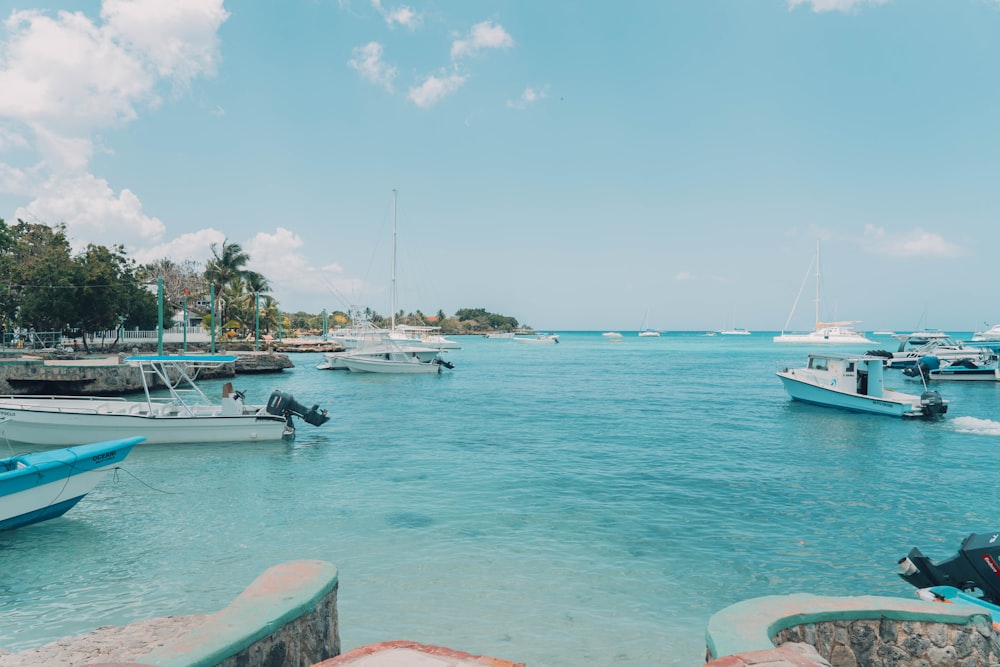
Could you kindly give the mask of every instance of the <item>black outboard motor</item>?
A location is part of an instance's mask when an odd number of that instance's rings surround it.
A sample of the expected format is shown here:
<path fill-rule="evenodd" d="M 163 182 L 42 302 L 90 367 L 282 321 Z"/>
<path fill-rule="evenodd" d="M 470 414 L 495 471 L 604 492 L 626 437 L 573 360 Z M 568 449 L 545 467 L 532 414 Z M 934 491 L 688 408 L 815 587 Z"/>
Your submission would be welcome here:
<path fill-rule="evenodd" d="M 292 426 L 291 416 L 295 415 L 311 425 L 319 426 L 327 422 L 330 418 L 326 410 L 320 410 L 317 404 L 308 409 L 303 405 L 297 402 L 292 395 L 283 392 L 279 390 L 274 390 L 269 398 L 266 408 L 266 413 L 285 417 L 288 427 Z"/>
<path fill-rule="evenodd" d="M 936 370 L 940 368 L 940 360 L 935 356 L 926 356 L 921 358 L 912 366 L 907 367 L 903 369 L 903 374 L 912 377 L 922 377 L 925 381 L 929 379 L 930 375 L 930 371 Z"/>
<path fill-rule="evenodd" d="M 899 564 L 903 571 L 899 576 L 917 588 L 924 588 L 941 585 L 954 587 L 966 591 L 980 591 L 982 599 L 993 604 L 1000 604 L 1000 532 L 989 534 L 973 534 L 964 540 L 955 556 L 939 563 L 934 563 L 926 557 L 916 548 L 911 549 L 907 556 L 899 560 Z"/>
<path fill-rule="evenodd" d="M 920 400 L 922 415 L 923 419 L 936 419 L 943 415 L 947 412 L 948 406 L 944 401 L 939 392 L 932 390 L 926 390 L 921 395 Z"/>

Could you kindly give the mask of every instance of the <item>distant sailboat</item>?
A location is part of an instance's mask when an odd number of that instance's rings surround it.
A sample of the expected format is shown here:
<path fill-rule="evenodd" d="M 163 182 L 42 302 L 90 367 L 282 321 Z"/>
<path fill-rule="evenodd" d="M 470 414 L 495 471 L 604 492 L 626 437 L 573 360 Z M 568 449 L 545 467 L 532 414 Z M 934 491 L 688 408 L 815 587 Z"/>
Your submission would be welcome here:
<path fill-rule="evenodd" d="M 733 322 L 733 327 L 730 329 L 724 329 L 717 331 L 721 335 L 750 335 L 750 331 L 744 328 L 738 327 L 735 326 L 736 322 L 736 317 L 734 311 Z"/>
<path fill-rule="evenodd" d="M 660 337 L 660 332 L 656 330 L 647 327 L 648 311 L 644 315 L 644 316 L 638 332 L 638 336 L 643 337 Z"/>
<path fill-rule="evenodd" d="M 816 248 L 816 254 L 814 259 L 816 292 L 815 301 L 815 330 L 807 333 L 784 333 L 795 311 L 802 289 L 806 284 L 805 279 L 797 296 L 790 314 L 780 335 L 773 337 L 774 343 L 836 344 L 873 344 L 874 342 L 855 330 L 852 325 L 857 324 L 857 321 L 844 321 L 823 323 L 819 320 L 820 304 L 820 243 L 817 239 Z M 806 281 L 810 275 L 807 269 Z"/>

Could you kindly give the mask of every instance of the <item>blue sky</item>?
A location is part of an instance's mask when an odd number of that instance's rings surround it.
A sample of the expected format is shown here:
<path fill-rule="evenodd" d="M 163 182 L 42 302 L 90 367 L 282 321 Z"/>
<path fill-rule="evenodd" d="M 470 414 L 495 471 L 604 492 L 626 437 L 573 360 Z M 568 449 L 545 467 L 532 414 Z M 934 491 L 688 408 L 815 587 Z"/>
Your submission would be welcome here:
<path fill-rule="evenodd" d="M 286 310 L 342 309 L 348 303 L 390 311 L 392 189 L 398 189 L 397 305 L 408 312 L 482 307 L 542 329 L 636 329 L 647 311 L 650 326 L 666 330 L 701 330 L 736 325 L 764 331 L 783 328 L 822 238 L 822 319 L 861 319 L 861 330 L 931 327 L 967 332 L 1000 320 L 996 260 L 1000 157 L 1000 3 L 996 0 L 655 0 L 602 3 L 554 0 L 396 2 L 392 0 L 130 1 L 0 0 L 0 218 L 66 224 L 75 245 L 123 243 L 135 259 L 205 260 L 223 238 L 242 243 Z M 814 287 L 808 283 L 788 328 L 812 328 Z"/>

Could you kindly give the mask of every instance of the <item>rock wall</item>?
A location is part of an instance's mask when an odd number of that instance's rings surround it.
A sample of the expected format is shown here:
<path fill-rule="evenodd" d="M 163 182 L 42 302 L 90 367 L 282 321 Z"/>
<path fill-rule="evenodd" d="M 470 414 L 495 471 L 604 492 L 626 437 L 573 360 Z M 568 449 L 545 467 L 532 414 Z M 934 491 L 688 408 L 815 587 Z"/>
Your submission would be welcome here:
<path fill-rule="evenodd" d="M 7 359 L 0 362 L 0 394 L 26 395 L 31 394 L 76 396 L 81 395 L 95 396 L 128 394 L 143 391 L 142 379 L 138 367 L 123 363 L 125 353 L 108 357 L 91 357 L 83 356 L 68 359 L 50 360 L 28 357 Z M 223 364 L 215 369 L 204 368 L 199 372 L 198 378 L 204 379 L 233 377 L 238 374 L 279 372 L 295 366 L 286 354 L 267 352 L 236 352 L 236 362 Z"/>
<path fill-rule="evenodd" d="M 17 653 L 0 653 L 0 667 L 50 667 L 54 665 L 136 665 L 164 667 L 307 667 L 341 654 L 337 606 L 338 574 L 334 565 L 322 561 L 301 560 L 270 567 L 228 606 L 213 614 L 166 617 L 139 621 L 123 626 L 107 626 L 83 635 L 58 640 L 37 648 Z"/>
<path fill-rule="evenodd" d="M 804 643 L 815 647 L 818 653 L 834 667 L 988 667 L 1000 664 L 1000 644 L 987 616 L 977 616 L 964 625 L 895 620 L 886 618 L 875 620 L 844 620 L 815 623 L 790 627 L 778 633 L 773 640 L 779 646 L 787 643 Z"/>

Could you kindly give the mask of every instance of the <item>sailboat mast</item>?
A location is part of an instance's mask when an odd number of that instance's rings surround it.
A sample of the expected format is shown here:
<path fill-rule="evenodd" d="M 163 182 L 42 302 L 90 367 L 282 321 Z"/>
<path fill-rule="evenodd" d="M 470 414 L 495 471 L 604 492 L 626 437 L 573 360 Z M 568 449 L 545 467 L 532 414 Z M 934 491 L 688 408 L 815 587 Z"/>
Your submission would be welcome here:
<path fill-rule="evenodd" d="M 395 330 L 396 306 L 396 222 L 397 200 L 397 190 L 393 188 L 393 219 L 392 242 L 392 256 L 391 279 L 391 330 Z"/>
<path fill-rule="evenodd" d="M 815 313 L 816 329 L 820 329 L 820 240 L 817 238 L 816 247 L 816 274 L 815 287 L 816 291 L 815 302 Z"/>

